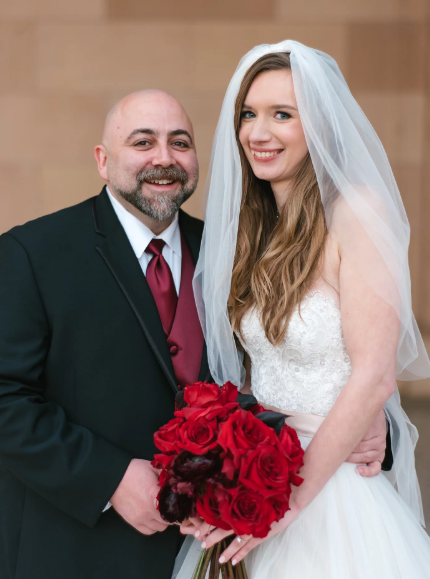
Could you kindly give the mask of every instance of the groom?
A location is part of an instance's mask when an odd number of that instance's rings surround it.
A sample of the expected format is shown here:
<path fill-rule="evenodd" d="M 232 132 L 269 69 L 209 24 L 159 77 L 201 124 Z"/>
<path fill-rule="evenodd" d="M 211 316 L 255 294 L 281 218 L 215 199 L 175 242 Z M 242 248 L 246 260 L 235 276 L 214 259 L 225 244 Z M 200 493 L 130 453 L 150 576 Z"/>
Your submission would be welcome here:
<path fill-rule="evenodd" d="M 172 417 L 177 386 L 210 378 L 203 337 L 194 302 L 191 283 L 204 224 L 177 209 L 197 188 L 198 168 L 192 125 L 180 103 L 161 91 L 143 91 L 126 97 L 109 112 L 101 144 L 94 149 L 100 175 L 108 183 L 100 195 L 83 203 L 16 228 L 0 237 L 0 579 L 170 579 L 180 540 L 177 526 L 167 526 L 156 511 L 157 477 L 149 462 L 154 454 L 153 433 Z M 384 454 L 384 418 L 360 450 L 371 452 L 364 458 L 360 451 L 352 459 L 366 463 Z"/>

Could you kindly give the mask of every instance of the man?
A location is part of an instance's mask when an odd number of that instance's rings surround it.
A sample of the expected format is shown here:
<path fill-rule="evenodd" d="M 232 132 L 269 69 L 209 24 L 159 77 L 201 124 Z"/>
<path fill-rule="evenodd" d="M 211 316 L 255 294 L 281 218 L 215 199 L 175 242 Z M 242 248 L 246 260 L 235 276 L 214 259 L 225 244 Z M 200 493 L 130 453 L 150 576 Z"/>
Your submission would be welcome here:
<path fill-rule="evenodd" d="M 204 342 L 193 298 L 191 282 L 204 224 L 178 209 L 197 187 L 198 169 L 192 124 L 177 100 L 161 91 L 142 91 L 125 97 L 108 113 L 102 143 L 94 149 L 100 175 L 108 183 L 100 195 L 76 206 L 12 229 L 0 239 L 0 579 L 170 579 L 180 540 L 178 527 L 165 525 L 156 508 L 157 475 L 149 464 L 154 452 L 153 433 L 173 416 L 175 390 L 187 383 L 210 378 Z M 353 461 L 371 463 L 366 474 L 376 474 L 385 449 L 385 420 L 381 416 Z"/>

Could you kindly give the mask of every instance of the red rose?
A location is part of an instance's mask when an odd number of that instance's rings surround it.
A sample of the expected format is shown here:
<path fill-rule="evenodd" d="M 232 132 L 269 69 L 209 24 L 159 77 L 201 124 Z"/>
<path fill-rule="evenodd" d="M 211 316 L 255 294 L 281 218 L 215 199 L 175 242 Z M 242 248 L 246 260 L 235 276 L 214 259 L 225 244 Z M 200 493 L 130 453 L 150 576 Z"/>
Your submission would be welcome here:
<path fill-rule="evenodd" d="M 237 469 L 233 460 L 227 456 L 225 456 L 223 462 L 222 470 L 221 472 L 226 475 L 226 476 L 229 480 L 233 480 L 238 472 L 238 469 Z"/>
<path fill-rule="evenodd" d="M 225 505 L 231 500 L 231 496 L 221 487 L 215 485 L 207 484 L 204 488 L 204 492 L 197 497 L 196 508 L 197 514 L 209 524 L 224 530 L 231 530 L 231 526 L 223 520 L 220 514 L 220 506 Z"/>
<path fill-rule="evenodd" d="M 188 406 L 194 408 L 207 408 L 220 399 L 221 395 L 221 390 L 218 385 L 205 382 L 197 382 L 190 386 L 186 386 L 184 392 L 184 399 Z"/>
<path fill-rule="evenodd" d="M 270 445 L 258 447 L 258 448 L 250 452 L 243 458 L 239 476 L 239 481 L 251 488 L 260 492 L 266 497 L 278 493 L 283 492 L 287 489 L 289 482 L 289 465 L 285 456 L 275 447 Z"/>
<path fill-rule="evenodd" d="M 268 501 L 258 492 L 242 486 L 227 491 L 231 496 L 231 500 L 220 503 L 220 513 L 225 523 L 229 524 L 233 530 L 238 535 L 247 534 L 251 534 L 255 537 L 262 538 L 266 537 L 270 530 L 271 525 L 276 519 L 276 513 L 270 501 Z"/>
<path fill-rule="evenodd" d="M 234 413 L 229 416 L 226 421 L 221 424 L 218 438 L 218 442 L 226 452 L 232 455 L 237 469 L 240 465 L 241 457 L 249 451 L 261 446 L 268 445 L 276 445 L 276 434 L 274 430 L 266 425 L 260 420 L 254 417 L 252 414 L 241 409 L 237 409 Z"/>
<path fill-rule="evenodd" d="M 211 422 L 203 419 L 201 420 L 190 420 L 184 423 L 178 431 L 178 436 L 177 447 L 188 451 L 191 453 L 199 455 L 205 454 L 213 449 L 218 445 L 217 438 L 217 424 L 216 420 Z"/>
<path fill-rule="evenodd" d="M 285 493 L 268 499 L 274 509 L 276 516 L 275 521 L 278 522 L 284 517 L 286 512 L 290 510 L 289 503 L 289 498 L 291 494 L 291 487 L 288 487 L 288 491 Z"/>
<path fill-rule="evenodd" d="M 225 405 L 226 404 L 231 403 L 236 401 L 238 394 L 238 390 L 236 386 L 230 382 L 228 381 L 223 385 L 221 389 L 222 395 L 222 399 Z"/>
<path fill-rule="evenodd" d="M 187 420 L 196 420 L 202 418 L 210 421 L 216 418 L 219 421 L 223 421 L 226 417 L 229 414 L 236 409 L 240 405 L 237 403 L 231 403 L 225 404 L 217 402 L 206 408 L 196 408 L 186 407 L 180 410 L 175 411 L 175 416 L 179 418 L 184 418 Z"/>
<path fill-rule="evenodd" d="M 220 388 L 218 385 L 204 382 L 198 382 L 190 386 L 186 386 L 184 393 L 184 400 L 188 406 L 175 412 L 175 416 L 196 420 L 205 416 L 207 420 L 212 420 L 215 418 L 222 421 L 226 415 L 238 406 L 236 400 L 238 392 L 236 387 L 232 384 L 228 382 Z"/>
<path fill-rule="evenodd" d="M 303 481 L 303 479 L 297 475 L 304 463 L 303 461 L 304 451 L 301 446 L 299 439 L 295 430 L 286 424 L 284 424 L 278 437 L 278 447 L 288 460 L 290 473 L 290 482 L 298 487 Z"/>
<path fill-rule="evenodd" d="M 154 435 L 154 442 L 158 449 L 165 453 L 176 452 L 177 450 L 176 443 L 180 426 L 184 423 L 184 419 L 176 417 L 160 428 Z"/>
<path fill-rule="evenodd" d="M 152 466 L 156 469 L 168 469 L 176 455 L 174 454 L 156 454 L 155 456 L 154 454 L 154 459 L 151 463 Z"/>
<path fill-rule="evenodd" d="M 170 479 L 170 476 L 169 472 L 165 469 L 163 469 L 160 474 L 159 476 L 158 485 L 159 486 L 161 487 L 168 483 Z"/>
<path fill-rule="evenodd" d="M 250 410 L 250 411 L 254 416 L 258 414 L 259 413 L 267 411 L 261 404 L 257 403 L 257 404 L 253 406 Z"/>

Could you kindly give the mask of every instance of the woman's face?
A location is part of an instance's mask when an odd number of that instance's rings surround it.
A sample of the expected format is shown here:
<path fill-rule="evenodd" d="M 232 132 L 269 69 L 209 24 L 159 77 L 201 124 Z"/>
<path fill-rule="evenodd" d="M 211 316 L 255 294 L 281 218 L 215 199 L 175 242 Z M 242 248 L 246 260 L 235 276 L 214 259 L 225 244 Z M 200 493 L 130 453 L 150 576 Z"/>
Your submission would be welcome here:
<path fill-rule="evenodd" d="M 239 138 L 247 158 L 255 175 L 259 178 L 270 182 L 279 208 L 284 204 L 288 193 L 289 185 L 306 157 L 308 150 L 296 102 L 291 71 L 284 69 L 260 73 L 254 80 L 247 94 L 242 110 Z"/>

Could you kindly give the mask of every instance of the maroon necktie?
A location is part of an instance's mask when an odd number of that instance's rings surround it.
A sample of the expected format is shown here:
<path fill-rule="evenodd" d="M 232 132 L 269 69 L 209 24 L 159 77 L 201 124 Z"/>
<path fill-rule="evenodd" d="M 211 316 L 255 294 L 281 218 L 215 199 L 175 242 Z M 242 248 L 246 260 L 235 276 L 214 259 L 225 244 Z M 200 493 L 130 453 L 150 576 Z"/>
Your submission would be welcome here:
<path fill-rule="evenodd" d="M 162 250 L 166 242 L 161 239 L 153 239 L 148 246 L 145 251 L 154 256 L 149 263 L 146 274 L 146 278 L 156 303 L 165 334 L 168 336 L 171 330 L 174 318 L 178 299 L 172 274 L 169 266 L 162 255 Z"/>

